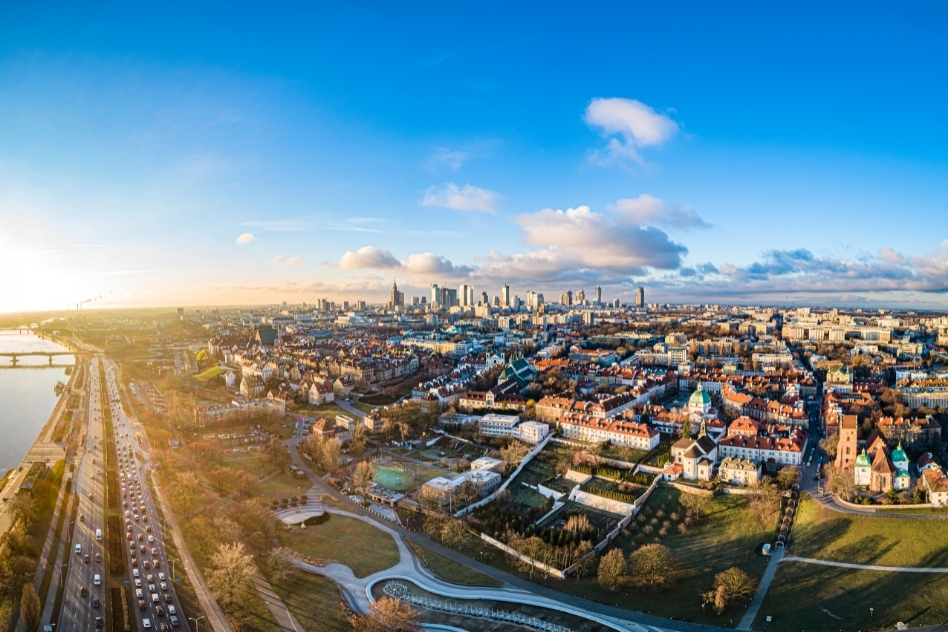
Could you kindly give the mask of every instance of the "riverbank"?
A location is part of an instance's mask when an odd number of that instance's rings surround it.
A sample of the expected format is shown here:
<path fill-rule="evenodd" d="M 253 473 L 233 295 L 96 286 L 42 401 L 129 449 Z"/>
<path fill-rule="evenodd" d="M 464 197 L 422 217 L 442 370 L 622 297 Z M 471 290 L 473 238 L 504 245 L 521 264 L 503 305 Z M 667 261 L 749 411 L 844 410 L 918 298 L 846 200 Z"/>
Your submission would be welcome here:
<path fill-rule="evenodd" d="M 59 423 L 71 395 L 76 390 L 80 391 L 80 404 L 76 409 L 83 411 L 86 402 L 81 389 L 76 389 L 77 380 L 87 372 L 78 370 L 81 364 L 77 358 L 65 389 L 58 398 L 53 410 L 39 431 L 36 438 L 17 468 L 11 469 L 0 484 L 0 536 L 8 531 L 12 522 L 8 514 L 9 504 L 33 463 L 39 461 L 45 462 L 49 465 L 66 458 L 67 442 L 59 443 L 51 442 L 52 433 Z M 79 418 L 84 417 L 80 411 Z M 67 433 L 67 441 L 71 433 Z"/>

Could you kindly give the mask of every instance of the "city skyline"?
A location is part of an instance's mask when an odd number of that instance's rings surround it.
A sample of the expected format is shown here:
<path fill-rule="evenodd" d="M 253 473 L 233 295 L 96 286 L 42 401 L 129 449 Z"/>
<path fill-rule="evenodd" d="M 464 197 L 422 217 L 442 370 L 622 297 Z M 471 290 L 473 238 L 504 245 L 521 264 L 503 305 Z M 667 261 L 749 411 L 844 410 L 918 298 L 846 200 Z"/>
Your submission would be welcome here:
<path fill-rule="evenodd" d="M 333 300 L 385 302 L 394 276 L 407 296 L 427 296 L 431 284 L 487 290 L 492 299 L 505 283 L 524 299 L 529 290 L 551 297 L 581 289 L 632 304 L 641 285 L 655 302 L 945 308 L 948 271 L 945 123 L 936 108 L 944 89 L 937 79 L 948 53 L 939 29 L 946 15 L 938 8 L 865 7 L 858 33 L 849 28 L 849 9 L 814 5 L 795 12 L 749 4 L 714 11 L 689 3 L 687 21 L 672 7 L 620 6 L 592 14 L 573 7 L 545 17 L 525 6 L 484 5 L 477 14 L 439 6 L 392 9 L 372 3 L 297 11 L 293 23 L 237 5 L 225 15 L 199 8 L 185 25 L 172 6 L 146 15 L 143 8 L 47 10 L 44 4 L 0 8 L 0 115 L 8 124 L 0 139 L 0 262 L 20 273 L 5 277 L 0 311 L 156 305 L 224 305 Z M 596 34 L 609 19 L 639 26 L 635 47 L 605 36 L 592 47 L 571 37 L 570 28 Z M 233 34 L 251 26 L 260 32 L 250 44 Z M 464 33 L 444 29 L 463 16 Z"/>

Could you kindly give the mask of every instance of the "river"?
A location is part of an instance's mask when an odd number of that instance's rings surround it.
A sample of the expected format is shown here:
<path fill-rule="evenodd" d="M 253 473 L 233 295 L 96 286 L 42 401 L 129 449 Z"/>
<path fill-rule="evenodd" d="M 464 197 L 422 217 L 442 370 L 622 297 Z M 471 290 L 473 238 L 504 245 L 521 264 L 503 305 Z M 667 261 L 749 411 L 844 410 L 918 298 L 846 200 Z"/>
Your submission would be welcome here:
<path fill-rule="evenodd" d="M 58 399 L 54 392 L 57 381 L 69 382 L 65 367 L 46 367 L 49 358 L 42 356 L 17 358 L 17 368 L 11 368 L 12 362 L 10 358 L 0 357 L 0 477 L 8 470 L 19 466 L 55 407 Z M 20 333 L 14 330 L 0 330 L 0 352 L 63 351 L 63 347 L 26 332 Z M 53 360 L 59 364 L 75 361 L 71 356 L 61 356 Z M 18 368 L 28 366 L 38 368 Z"/>

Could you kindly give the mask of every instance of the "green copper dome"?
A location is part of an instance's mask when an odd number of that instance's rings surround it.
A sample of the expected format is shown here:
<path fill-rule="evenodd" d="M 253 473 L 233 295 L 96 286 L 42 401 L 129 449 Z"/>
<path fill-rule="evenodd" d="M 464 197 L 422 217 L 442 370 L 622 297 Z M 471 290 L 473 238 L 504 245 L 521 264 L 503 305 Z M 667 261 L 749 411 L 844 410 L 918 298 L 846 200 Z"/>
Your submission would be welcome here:
<path fill-rule="evenodd" d="M 699 383 L 698 389 L 690 396 L 689 405 L 694 406 L 703 406 L 711 403 L 711 399 L 708 393 L 703 390 Z"/>

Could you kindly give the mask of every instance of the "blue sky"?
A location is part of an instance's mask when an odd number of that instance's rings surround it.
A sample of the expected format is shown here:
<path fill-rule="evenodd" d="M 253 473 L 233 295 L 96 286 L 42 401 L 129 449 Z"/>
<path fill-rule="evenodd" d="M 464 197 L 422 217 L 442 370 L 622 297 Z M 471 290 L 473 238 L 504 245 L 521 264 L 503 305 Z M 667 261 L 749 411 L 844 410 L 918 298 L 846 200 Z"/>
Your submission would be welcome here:
<path fill-rule="evenodd" d="M 478 3 L 333 3 L 266 8 L 241 4 L 79 5 L 10 2 L 0 6 L 0 264 L 27 272 L 4 280 L 0 311 L 59 307 L 89 299 L 96 305 L 189 305 L 311 301 L 317 298 L 381 300 L 396 276 L 409 295 L 426 293 L 427 284 L 469 284 L 494 296 L 505 281 L 522 297 L 530 289 L 548 294 L 603 285 L 605 298 L 628 298 L 642 284 L 653 300 L 944 307 L 948 275 L 948 122 L 944 115 L 948 9 L 938 4 L 610 3 Z"/>

